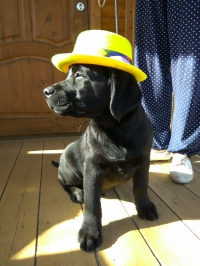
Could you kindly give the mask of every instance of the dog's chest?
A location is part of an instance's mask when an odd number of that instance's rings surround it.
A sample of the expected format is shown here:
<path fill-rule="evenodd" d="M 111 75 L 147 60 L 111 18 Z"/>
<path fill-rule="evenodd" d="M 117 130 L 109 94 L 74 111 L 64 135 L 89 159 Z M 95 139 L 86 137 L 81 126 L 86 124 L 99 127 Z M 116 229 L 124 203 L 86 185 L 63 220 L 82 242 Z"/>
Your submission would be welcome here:
<path fill-rule="evenodd" d="M 135 171 L 135 167 L 133 166 L 128 166 L 128 167 L 120 165 L 115 164 L 111 164 L 109 168 L 108 168 L 104 178 L 103 187 L 103 191 L 117 186 L 129 180 L 133 176 Z"/>
<path fill-rule="evenodd" d="M 119 178 L 125 180 L 132 178 L 135 172 L 141 164 L 142 160 L 142 158 L 138 155 L 134 155 L 129 151 L 125 148 L 121 148 L 115 147 L 117 148 L 110 148 L 104 155 L 106 159 L 109 166 L 109 171 L 112 176 L 112 178 Z"/>
<path fill-rule="evenodd" d="M 111 171 L 113 175 L 120 175 L 124 179 L 128 179 L 133 176 L 134 173 L 137 167 L 137 165 L 135 165 L 129 162 L 125 161 L 123 162 L 111 164 L 110 168 L 110 172 Z"/>
<path fill-rule="evenodd" d="M 123 180 L 131 178 L 140 163 L 138 159 L 139 152 L 135 151 L 134 142 L 130 139 L 126 139 L 121 133 L 120 135 L 114 130 L 109 130 L 109 132 L 105 130 L 103 132 L 102 128 L 95 125 L 95 127 L 91 124 L 85 137 L 87 137 L 88 151 L 92 149 L 92 153 L 98 160 L 102 165 L 106 165 L 109 173 L 109 178 L 116 179 L 121 179 Z"/>

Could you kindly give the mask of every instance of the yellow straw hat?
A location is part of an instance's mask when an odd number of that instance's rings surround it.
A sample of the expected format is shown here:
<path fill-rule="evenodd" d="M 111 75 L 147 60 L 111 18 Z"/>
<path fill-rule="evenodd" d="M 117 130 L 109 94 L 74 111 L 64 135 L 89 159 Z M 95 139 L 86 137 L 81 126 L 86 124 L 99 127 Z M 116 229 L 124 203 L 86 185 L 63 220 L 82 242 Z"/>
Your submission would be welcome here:
<path fill-rule="evenodd" d="M 144 81 L 147 77 L 145 73 L 138 68 L 132 65 L 132 48 L 130 42 L 125 38 L 120 35 L 116 34 L 112 32 L 100 30 L 88 30 L 80 33 L 77 39 L 72 53 L 68 53 L 58 54 L 52 57 L 52 61 L 53 65 L 61 71 L 67 73 L 70 65 L 75 64 L 93 64 L 103 66 L 110 67 L 122 70 L 131 74 L 135 77 L 138 82 Z"/>

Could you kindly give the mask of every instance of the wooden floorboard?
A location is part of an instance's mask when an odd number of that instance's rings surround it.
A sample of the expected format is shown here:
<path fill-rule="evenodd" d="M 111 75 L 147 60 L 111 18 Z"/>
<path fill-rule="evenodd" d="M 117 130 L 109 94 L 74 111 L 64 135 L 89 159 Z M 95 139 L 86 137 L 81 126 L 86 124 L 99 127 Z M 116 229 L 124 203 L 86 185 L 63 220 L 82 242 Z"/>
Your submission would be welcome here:
<path fill-rule="evenodd" d="M 112 266 L 152 265 L 177 266 L 200 265 L 200 156 L 196 155 L 191 158 L 195 173 L 194 179 L 191 183 L 184 185 L 175 184 L 171 179 L 168 173 L 170 162 L 155 162 L 150 165 L 149 196 L 156 206 L 160 217 L 157 221 L 150 222 L 138 218 L 132 195 L 132 183 L 128 182 L 112 190 L 106 191 L 101 200 L 102 205 L 103 243 L 95 252 L 89 253 L 82 252 L 77 241 L 77 234 L 82 222 L 83 217 L 82 206 L 71 202 L 68 195 L 60 186 L 57 179 L 57 169 L 51 165 L 51 160 L 58 161 L 61 153 L 65 147 L 75 140 L 77 136 L 70 137 L 0 141 L 0 193 L 1 197 L 0 208 L 0 266 L 50 266 L 71 265 Z"/>
<path fill-rule="evenodd" d="M 196 155 L 191 157 L 191 161 L 193 166 L 193 168 L 196 172 L 200 173 L 200 155 Z"/>
<path fill-rule="evenodd" d="M 40 182 L 42 159 L 42 155 L 29 155 L 28 152 L 35 149 L 41 150 L 43 147 L 42 140 L 26 140 L 23 144 L 22 148 L 13 169 L 1 201 L 0 210 L 0 222 L 1 228 L 0 241 L 1 245 L 0 252 L 0 265 L 33 265 L 34 263 L 35 252 L 38 206 Z M 32 240 L 33 244 L 28 250 L 26 257 L 23 257 L 23 249 L 27 247 Z"/>
<path fill-rule="evenodd" d="M 124 207 L 129 215 L 134 221 L 150 248 L 157 258 L 161 265 L 175 265 L 173 266 L 182 265 L 200 265 L 200 259 L 198 251 L 200 247 L 200 242 L 198 238 L 194 235 L 168 206 L 155 193 L 150 190 L 149 195 L 151 199 L 157 207 L 159 215 L 159 220 L 151 222 L 139 219 L 136 213 L 136 209 L 133 213 L 133 208 L 131 203 L 133 198 L 130 189 L 129 183 L 121 186 L 116 189 Z"/>
<path fill-rule="evenodd" d="M 1 198 L 6 187 L 6 185 L 10 177 L 10 175 L 14 166 L 18 156 L 21 148 L 23 144 L 23 141 L 5 141 L 0 144 L 0 165 L 1 163 L 0 172 L 0 198 Z"/>
<path fill-rule="evenodd" d="M 127 266 L 132 265 L 159 265 L 159 264 L 148 246 L 145 241 L 143 237 L 137 229 L 136 225 L 134 224 L 127 211 L 119 200 L 116 193 L 112 190 L 110 190 L 105 192 L 101 200 L 102 206 L 102 214 L 103 236 L 104 241 L 102 245 L 98 250 L 98 256 L 100 261 L 100 265 L 123 265 Z M 132 211 L 133 213 L 133 204 L 131 201 Z M 130 185 L 127 189 L 130 190 Z"/>
<path fill-rule="evenodd" d="M 182 220 L 183 220 L 186 225 L 200 238 L 200 198 L 193 193 L 189 190 L 183 185 L 177 184 L 172 181 L 168 174 L 162 173 L 160 172 L 160 168 L 155 165 L 151 165 L 150 170 L 150 181 L 149 185 L 156 194 L 165 201 L 165 202 L 177 215 Z"/>

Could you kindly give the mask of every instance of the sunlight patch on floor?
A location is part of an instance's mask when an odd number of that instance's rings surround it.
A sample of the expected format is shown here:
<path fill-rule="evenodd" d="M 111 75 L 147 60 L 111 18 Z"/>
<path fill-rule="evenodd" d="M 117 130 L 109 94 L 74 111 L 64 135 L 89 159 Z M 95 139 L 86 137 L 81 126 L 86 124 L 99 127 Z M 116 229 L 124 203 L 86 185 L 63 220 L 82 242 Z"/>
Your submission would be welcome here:
<path fill-rule="evenodd" d="M 194 164 L 200 163 L 200 161 L 193 161 Z"/>
<path fill-rule="evenodd" d="M 67 220 L 53 226 L 40 234 L 38 237 L 37 256 L 41 256 L 57 254 L 69 252 L 78 251 L 80 250 L 79 244 L 76 237 L 73 237 L 77 235 L 80 225 L 81 225 L 82 215 L 81 216 L 82 211 L 79 211 L 81 212 L 77 214 L 77 216 L 69 220 Z M 33 251 L 35 248 L 35 239 L 32 241 L 12 257 L 11 256 L 11 260 L 24 260 L 33 257 L 35 255 Z"/>
<path fill-rule="evenodd" d="M 63 148 L 62 150 L 42 150 L 32 151 L 28 151 L 27 154 L 61 154 L 63 152 Z"/>
<path fill-rule="evenodd" d="M 151 164 L 149 170 L 149 172 L 154 173 L 159 173 L 163 174 L 163 171 L 160 169 L 159 168 L 157 165 Z"/>

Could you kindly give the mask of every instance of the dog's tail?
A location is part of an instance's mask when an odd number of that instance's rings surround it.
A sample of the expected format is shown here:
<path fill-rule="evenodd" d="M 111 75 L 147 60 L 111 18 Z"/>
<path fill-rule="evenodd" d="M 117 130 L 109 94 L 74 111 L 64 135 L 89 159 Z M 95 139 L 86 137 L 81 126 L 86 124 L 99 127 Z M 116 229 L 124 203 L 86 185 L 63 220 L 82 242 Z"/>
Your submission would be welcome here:
<path fill-rule="evenodd" d="M 59 163 L 54 161 L 51 161 L 52 165 L 58 168 L 59 167 Z"/>

